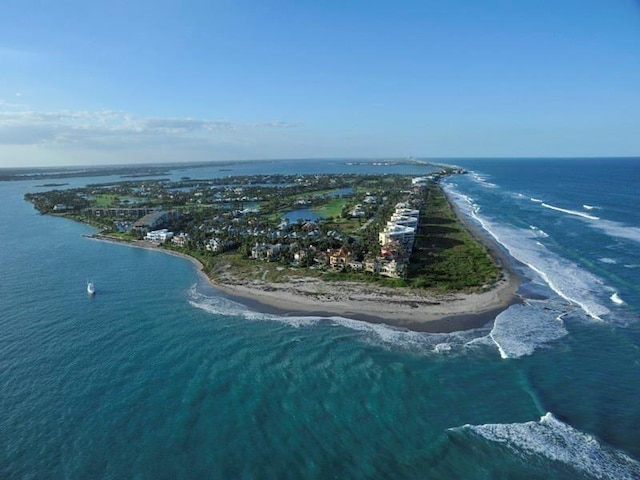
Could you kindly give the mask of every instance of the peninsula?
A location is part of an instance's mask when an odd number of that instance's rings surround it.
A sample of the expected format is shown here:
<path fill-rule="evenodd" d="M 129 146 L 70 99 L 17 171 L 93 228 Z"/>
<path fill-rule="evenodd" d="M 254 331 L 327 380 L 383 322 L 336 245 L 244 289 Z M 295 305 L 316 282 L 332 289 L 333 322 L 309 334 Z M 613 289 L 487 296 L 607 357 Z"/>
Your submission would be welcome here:
<path fill-rule="evenodd" d="M 219 291 L 258 310 L 288 315 L 307 314 L 346 317 L 420 330 L 444 332 L 482 326 L 516 299 L 517 280 L 499 250 L 457 215 L 438 182 L 445 176 L 463 174 L 463 170 L 440 166 L 424 176 L 343 174 L 229 176 L 211 179 L 183 178 L 179 181 L 140 179 L 25 195 L 41 213 L 59 215 L 93 225 L 101 230 L 93 237 L 156 249 L 193 258 Z"/>

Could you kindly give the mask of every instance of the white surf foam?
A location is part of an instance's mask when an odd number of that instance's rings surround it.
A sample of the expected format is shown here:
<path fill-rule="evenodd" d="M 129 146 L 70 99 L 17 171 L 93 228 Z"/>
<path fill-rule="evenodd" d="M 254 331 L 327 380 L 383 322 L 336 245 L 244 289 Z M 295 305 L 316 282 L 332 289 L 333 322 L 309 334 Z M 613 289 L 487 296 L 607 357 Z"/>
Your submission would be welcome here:
<path fill-rule="evenodd" d="M 512 358 L 518 358 L 532 354 L 538 348 L 556 340 L 568 334 L 562 319 L 563 313 L 552 309 L 545 303 L 544 307 L 534 304 L 514 305 L 499 314 L 496 318 L 489 336 L 497 347 L 503 359 Z"/>
<path fill-rule="evenodd" d="M 449 185 L 445 184 L 445 188 L 462 212 L 476 220 L 496 241 L 507 249 L 510 255 L 529 267 L 535 273 L 557 294 L 569 302 L 579 306 L 591 317 L 600 320 L 602 316 L 608 314 L 609 310 L 596 299 L 603 296 L 604 286 L 600 280 L 592 274 L 570 261 L 551 252 L 537 240 L 535 233 L 528 229 L 521 229 L 493 222 L 479 214 L 480 208 L 470 197 L 462 195 Z"/>
<path fill-rule="evenodd" d="M 536 232 L 537 235 L 542 238 L 548 238 L 549 235 L 545 232 L 537 227 L 532 225 L 529 226 L 529 227 L 532 231 Z"/>
<path fill-rule="evenodd" d="M 599 258 L 598 261 L 605 264 L 617 264 L 618 262 L 614 259 L 606 257 L 601 257 L 603 258 Z"/>
<path fill-rule="evenodd" d="M 593 210 L 598 208 L 599 210 L 599 207 L 589 205 L 585 204 L 581 207 L 586 210 Z"/>
<path fill-rule="evenodd" d="M 471 172 L 471 176 L 476 182 L 485 187 L 488 188 L 494 189 L 499 187 L 497 185 L 487 180 L 488 176 L 474 172 Z"/>
<path fill-rule="evenodd" d="M 377 324 L 336 316 L 323 317 L 319 316 L 286 316 L 256 312 L 251 310 L 245 306 L 219 295 L 205 295 L 198 293 L 195 284 L 189 292 L 189 302 L 192 306 L 216 315 L 241 317 L 253 321 L 272 321 L 282 323 L 297 328 L 314 325 L 325 321 L 337 326 L 341 326 L 360 333 L 363 340 L 376 345 L 392 348 L 396 348 L 421 354 L 430 353 L 443 354 L 456 352 L 461 353 L 475 338 L 487 336 L 488 328 L 458 332 L 453 332 L 448 334 L 415 332 L 383 324 Z"/>
<path fill-rule="evenodd" d="M 294 327 L 298 327 L 315 324 L 322 320 L 322 317 L 314 316 L 285 316 L 256 312 L 251 310 L 244 305 L 226 298 L 221 295 L 204 295 L 196 291 L 196 287 L 194 284 L 189 293 L 189 303 L 194 307 L 208 312 L 215 315 L 243 317 L 250 320 L 263 321 L 276 321 L 287 324 Z"/>
<path fill-rule="evenodd" d="M 591 215 L 578 211 L 562 208 L 555 206 L 542 202 L 541 205 L 546 208 L 556 211 L 579 217 L 585 218 L 591 220 L 599 220 L 599 217 Z"/>
<path fill-rule="evenodd" d="M 543 200 L 537 198 L 531 197 L 530 200 L 535 203 L 543 203 Z"/>
<path fill-rule="evenodd" d="M 614 292 L 610 297 L 611 301 L 616 304 L 618 305 L 622 305 L 626 303 L 623 299 L 620 298 L 617 292 Z"/>
<path fill-rule="evenodd" d="M 608 220 L 602 220 L 589 226 L 600 231 L 612 237 L 629 240 L 640 243 L 640 228 L 629 226 L 619 222 Z"/>
<path fill-rule="evenodd" d="M 538 456 L 567 465 L 579 472 L 598 479 L 629 480 L 640 478 L 640 463 L 617 449 L 601 443 L 594 437 L 582 432 L 555 418 L 551 413 L 547 413 L 537 422 L 506 424 L 467 425 L 449 430 L 454 431 L 469 431 L 490 441 L 501 444 L 517 455 L 527 460 L 532 456 Z"/>

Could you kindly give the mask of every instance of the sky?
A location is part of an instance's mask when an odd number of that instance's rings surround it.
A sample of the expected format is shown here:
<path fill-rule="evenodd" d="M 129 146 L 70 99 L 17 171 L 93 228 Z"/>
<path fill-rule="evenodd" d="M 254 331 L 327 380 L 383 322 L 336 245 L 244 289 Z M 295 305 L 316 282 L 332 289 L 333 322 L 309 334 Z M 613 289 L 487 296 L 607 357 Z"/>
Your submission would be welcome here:
<path fill-rule="evenodd" d="M 1 0 L 0 5 L 0 167 L 289 158 L 391 158 L 613 156 L 640 156 L 640 0 L 419 0 L 415 1 L 303 0 Z"/>

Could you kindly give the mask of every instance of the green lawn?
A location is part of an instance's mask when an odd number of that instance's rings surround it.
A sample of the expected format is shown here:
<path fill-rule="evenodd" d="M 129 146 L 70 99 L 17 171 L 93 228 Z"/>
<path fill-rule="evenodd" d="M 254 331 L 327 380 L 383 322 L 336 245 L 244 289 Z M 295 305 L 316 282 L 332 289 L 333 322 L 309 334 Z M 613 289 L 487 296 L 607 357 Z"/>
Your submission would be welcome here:
<path fill-rule="evenodd" d="M 454 213 L 441 188 L 434 185 L 428 189 L 426 204 L 421 213 L 420 223 L 409 270 L 409 284 L 420 287 L 447 290 L 473 290 L 495 282 L 499 277 L 500 271 L 485 247 L 472 237 Z"/>
<path fill-rule="evenodd" d="M 91 202 L 92 202 L 92 206 L 100 208 L 123 207 L 123 208 L 136 206 L 136 202 L 140 200 L 136 198 L 123 196 L 119 196 L 114 194 L 100 194 L 92 197 Z"/>
<path fill-rule="evenodd" d="M 312 208 L 313 212 L 326 218 L 329 217 L 336 217 L 341 215 L 343 205 L 346 203 L 346 199 L 342 198 L 334 198 L 327 203 L 321 206 Z"/>

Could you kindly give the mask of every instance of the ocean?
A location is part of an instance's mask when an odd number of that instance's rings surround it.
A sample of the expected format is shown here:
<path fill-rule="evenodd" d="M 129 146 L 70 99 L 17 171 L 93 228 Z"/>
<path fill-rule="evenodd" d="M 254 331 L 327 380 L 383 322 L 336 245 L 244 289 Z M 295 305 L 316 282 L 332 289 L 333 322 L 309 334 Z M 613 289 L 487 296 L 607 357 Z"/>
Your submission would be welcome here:
<path fill-rule="evenodd" d="M 255 312 L 223 296 L 207 283 L 191 262 L 171 255 L 84 238 L 94 229 L 65 219 L 39 215 L 23 198 L 24 193 L 43 190 L 42 181 L 0 182 L 0 478 L 14 479 L 349 478 L 440 479 L 635 479 L 640 478 L 640 199 L 640 159 L 594 159 L 447 160 L 470 171 L 443 183 L 452 201 L 508 252 L 524 282 L 519 292 L 525 301 L 499 314 L 493 323 L 480 329 L 448 334 L 419 333 L 342 318 L 286 317 Z M 237 164 L 222 172 L 219 168 L 175 169 L 170 178 L 223 176 L 250 173 L 376 172 L 424 174 L 426 168 L 413 165 L 370 166 L 311 160 Z M 70 187 L 120 178 L 65 178 Z M 86 293 L 86 280 L 93 280 L 99 293 L 91 298 Z"/>

